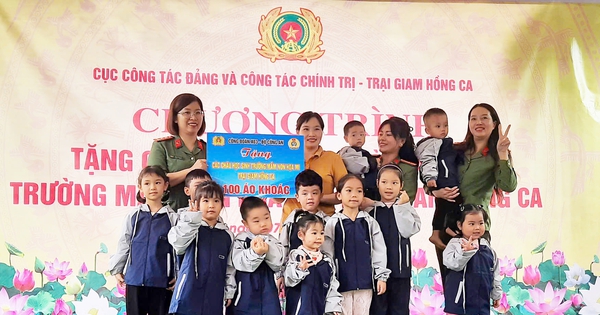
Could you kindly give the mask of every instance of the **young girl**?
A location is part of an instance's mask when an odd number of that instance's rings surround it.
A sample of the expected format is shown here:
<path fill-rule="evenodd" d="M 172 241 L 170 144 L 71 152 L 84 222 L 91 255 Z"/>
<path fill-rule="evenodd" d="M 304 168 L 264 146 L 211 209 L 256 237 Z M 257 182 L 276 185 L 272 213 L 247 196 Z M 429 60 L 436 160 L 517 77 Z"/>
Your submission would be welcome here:
<path fill-rule="evenodd" d="M 487 213 L 481 205 L 466 204 L 461 207 L 461 216 L 457 224 L 461 232 L 455 238 L 451 239 L 443 253 L 443 263 L 449 269 L 446 277 L 444 294 L 445 298 L 445 311 L 449 314 L 467 314 L 471 315 L 490 314 L 490 296 L 493 301 L 494 308 L 498 305 L 502 292 L 499 276 L 497 260 L 495 253 L 491 248 L 489 242 L 485 239 L 486 225 L 488 221 Z"/>
<path fill-rule="evenodd" d="M 279 272 L 283 262 L 283 247 L 279 241 L 271 235 L 272 223 L 269 208 L 263 200 L 257 197 L 246 197 L 240 207 L 241 217 L 246 230 L 236 236 L 232 253 L 232 261 L 236 271 L 237 289 L 234 300 L 234 314 L 257 315 L 265 314 L 274 315 L 281 314 L 281 308 L 275 281 L 275 273 Z"/>
<path fill-rule="evenodd" d="M 128 314 L 154 314 L 158 315 L 167 314 L 172 293 L 169 289 L 174 284 L 174 260 L 173 249 L 167 240 L 167 234 L 177 220 L 177 214 L 168 206 L 163 206 L 161 200 L 169 185 L 167 176 L 161 168 L 154 166 L 147 166 L 139 173 L 137 199 L 141 204 L 126 216 L 123 229 L 123 233 L 119 241 L 116 254 L 110 258 L 109 270 L 116 278 L 119 285 L 126 284 L 126 310 Z"/>
<path fill-rule="evenodd" d="M 223 189 L 213 181 L 201 183 L 195 190 L 195 201 L 188 211 L 182 212 L 178 223 L 169 231 L 168 238 L 178 255 L 185 254 L 178 276 L 168 313 L 188 315 L 204 315 L 223 314 L 224 305 L 229 305 L 235 291 L 235 270 L 231 264 L 230 251 L 234 237 L 219 215 L 223 207 Z"/>
<path fill-rule="evenodd" d="M 368 313 L 374 287 L 379 295 L 385 293 L 387 280 L 391 271 L 386 268 L 387 258 L 385 242 L 379 225 L 376 220 L 363 211 L 358 210 L 364 197 L 362 180 L 357 175 L 349 174 L 339 180 L 337 191 L 337 198 L 341 201 L 343 210 L 334 214 L 327 223 L 325 229 L 326 241 L 323 248 L 324 252 L 334 258 L 338 279 L 340 283 L 339 291 L 343 297 L 342 308 L 344 314 L 350 315 L 354 314 L 363 315 Z"/>
<path fill-rule="evenodd" d="M 409 238 L 420 231 L 421 221 L 415 209 L 410 205 L 408 195 L 403 190 L 402 171 L 398 166 L 391 164 L 382 167 L 377 174 L 377 186 L 382 200 L 375 202 L 373 207 L 366 210 L 378 223 L 381 229 L 387 250 L 387 268 L 391 270 L 385 293 L 373 297 L 370 310 L 370 315 L 403 314 L 408 314 L 411 288 L 411 243 Z"/>
<path fill-rule="evenodd" d="M 286 314 L 308 315 L 332 313 L 338 315 L 342 313 L 341 301 L 342 295 L 337 291 L 339 284 L 336 278 L 332 258 L 321 253 L 320 248 L 324 241 L 324 222 L 319 216 L 303 211 L 298 216 L 297 224 L 298 228 L 298 236 L 303 243 L 296 249 L 291 250 L 285 271 L 286 299 Z"/>

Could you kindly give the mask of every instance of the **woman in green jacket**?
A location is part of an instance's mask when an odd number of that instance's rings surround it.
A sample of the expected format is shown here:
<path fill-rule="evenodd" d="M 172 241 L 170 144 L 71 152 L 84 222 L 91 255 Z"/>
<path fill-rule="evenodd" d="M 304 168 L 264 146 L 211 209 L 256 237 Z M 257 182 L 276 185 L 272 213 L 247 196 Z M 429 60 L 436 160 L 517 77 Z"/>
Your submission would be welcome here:
<path fill-rule="evenodd" d="M 469 120 L 467 133 L 463 142 L 454 146 L 465 159 L 459 167 L 459 187 L 445 188 L 433 191 L 434 197 L 453 201 L 458 195 L 462 195 L 464 204 L 479 204 L 483 206 L 489 217 L 489 205 L 493 191 L 500 195 L 504 192 L 511 192 L 515 190 L 517 185 L 517 176 L 511 164 L 511 158 L 509 149 L 510 141 L 508 136 L 510 124 L 504 132 L 500 120 L 495 108 L 484 102 L 473 106 L 469 112 L 468 118 Z M 436 247 L 440 271 L 443 278 L 445 274 L 445 268 L 442 262 L 442 254 L 443 250 Z M 443 232 L 441 237 L 446 245 L 451 237 Z M 491 222 L 486 223 L 488 232 Z"/>

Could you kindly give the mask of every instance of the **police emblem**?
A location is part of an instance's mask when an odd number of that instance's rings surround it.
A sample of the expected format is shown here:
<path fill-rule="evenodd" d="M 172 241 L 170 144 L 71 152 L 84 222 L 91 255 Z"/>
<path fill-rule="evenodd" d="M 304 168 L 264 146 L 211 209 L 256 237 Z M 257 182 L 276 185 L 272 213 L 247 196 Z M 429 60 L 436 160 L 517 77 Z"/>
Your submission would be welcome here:
<path fill-rule="evenodd" d="M 318 47 L 323 44 L 320 38 L 322 31 L 322 25 L 319 17 L 315 17 L 312 11 L 300 7 L 300 13 L 289 11 L 281 12 L 281 7 L 272 9 L 267 15 L 261 16 L 261 20 L 258 28 L 261 38 L 258 42 L 263 46 L 256 51 L 262 56 L 271 60 L 273 63 L 278 60 L 303 60 L 310 64 L 314 60 L 319 58 L 326 52 Z"/>
<path fill-rule="evenodd" d="M 223 136 L 215 136 L 212 138 L 212 142 L 213 146 L 224 146 L 225 144 L 225 140 Z"/>

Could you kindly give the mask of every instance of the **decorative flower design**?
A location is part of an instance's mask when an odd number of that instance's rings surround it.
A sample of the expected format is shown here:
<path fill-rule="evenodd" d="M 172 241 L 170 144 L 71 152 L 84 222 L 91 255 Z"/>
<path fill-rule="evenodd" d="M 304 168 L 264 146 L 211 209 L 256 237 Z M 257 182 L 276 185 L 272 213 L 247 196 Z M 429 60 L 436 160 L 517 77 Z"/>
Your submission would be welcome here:
<path fill-rule="evenodd" d="M 582 297 L 585 304 L 578 313 L 584 315 L 595 315 L 600 314 L 600 281 L 596 280 L 596 284 L 590 284 L 590 290 L 581 290 L 580 292 Z"/>
<path fill-rule="evenodd" d="M 13 284 L 15 288 L 21 292 L 25 292 L 29 291 L 33 289 L 35 285 L 35 282 L 33 276 L 33 272 L 27 269 L 24 269 L 23 272 L 16 270 L 15 275 L 13 279 Z"/>
<path fill-rule="evenodd" d="M 443 295 L 436 292 L 432 294 L 428 285 L 425 285 L 421 292 L 413 290 L 411 290 L 411 296 L 410 315 L 445 315 L 445 312 L 443 311 L 444 297 Z"/>
<path fill-rule="evenodd" d="M 72 315 L 73 313 L 69 306 L 61 299 L 57 299 L 56 302 L 54 310 L 52 313 L 52 315 Z"/>
<path fill-rule="evenodd" d="M 530 286 L 534 286 L 540 282 L 541 278 L 541 274 L 538 267 L 536 265 L 535 267 L 530 265 L 530 266 L 525 267 L 524 271 L 523 280 L 524 283 Z"/>
<path fill-rule="evenodd" d="M 73 304 L 75 308 L 75 313 L 79 315 L 93 315 L 97 314 L 108 315 L 115 315 L 118 313 L 116 309 L 110 307 L 108 301 L 107 297 L 100 297 L 96 291 L 90 290 L 87 296 L 83 296 L 81 301 L 74 301 Z"/>
<path fill-rule="evenodd" d="M 412 265 L 417 269 L 421 269 L 426 267 L 427 266 L 427 262 L 426 253 L 424 250 L 420 249 L 416 250 L 413 250 L 412 257 Z"/>
<path fill-rule="evenodd" d="M 547 282 L 544 292 L 537 288 L 530 289 L 529 291 L 532 301 L 525 301 L 524 307 L 529 311 L 537 315 L 553 315 L 564 314 L 570 307 L 572 303 L 570 300 L 562 303 L 564 297 L 566 292 L 566 288 L 556 291 L 554 291 L 550 282 Z"/>
<path fill-rule="evenodd" d="M 85 261 L 80 268 L 79 273 L 80 276 L 85 276 L 89 271 L 85 263 Z"/>
<path fill-rule="evenodd" d="M 557 250 L 557 251 L 552 252 L 552 263 L 556 266 L 561 266 L 565 264 L 565 260 L 564 253 L 561 251 Z"/>
<path fill-rule="evenodd" d="M 515 263 L 515 259 L 509 259 L 506 255 L 504 258 L 499 259 L 499 273 L 501 276 L 512 277 L 516 269 Z"/>
<path fill-rule="evenodd" d="M 590 276 L 586 274 L 584 270 L 577 264 L 575 263 L 566 271 L 565 272 L 567 279 L 564 284 L 565 287 L 573 287 L 588 283 L 590 280 Z"/>
<path fill-rule="evenodd" d="M 573 294 L 570 299 L 572 303 L 572 306 L 577 307 L 581 306 L 581 305 L 583 302 L 583 298 L 581 294 Z"/>
<path fill-rule="evenodd" d="M 434 284 L 432 288 L 435 291 L 441 293 L 443 293 L 444 290 L 442 281 L 441 272 L 440 274 L 439 272 L 435 274 L 433 278 L 434 282 Z"/>
<path fill-rule="evenodd" d="M 45 262 L 46 268 L 43 273 L 47 276 L 49 281 L 63 280 L 72 273 L 72 269 L 68 269 L 69 263 L 65 261 L 59 262 L 57 258 L 52 262 Z"/>
<path fill-rule="evenodd" d="M 506 293 L 503 293 L 501 299 L 500 298 L 498 307 L 495 308 L 498 312 L 502 314 L 507 313 L 510 309 L 510 305 L 509 305 Z"/>
<path fill-rule="evenodd" d="M 13 296 L 9 298 L 8 293 L 4 287 L 0 289 L 0 309 L 3 315 L 33 315 L 33 309 L 31 308 L 23 309 L 26 307 L 27 301 L 29 297 L 18 294 Z"/>
<path fill-rule="evenodd" d="M 82 288 L 82 284 L 81 283 L 77 277 L 72 277 L 67 283 L 65 287 L 65 290 L 66 294 L 71 295 L 75 295 L 81 292 Z"/>

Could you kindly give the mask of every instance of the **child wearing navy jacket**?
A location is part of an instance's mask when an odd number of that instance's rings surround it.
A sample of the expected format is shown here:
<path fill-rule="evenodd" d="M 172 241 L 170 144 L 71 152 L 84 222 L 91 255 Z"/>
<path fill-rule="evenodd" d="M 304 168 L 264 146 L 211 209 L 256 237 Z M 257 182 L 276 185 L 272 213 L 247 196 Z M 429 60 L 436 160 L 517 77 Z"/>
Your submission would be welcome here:
<path fill-rule="evenodd" d="M 377 184 L 382 201 L 375 202 L 374 206 L 365 210 L 379 223 L 387 249 L 387 268 L 392 271 L 388 279 L 386 293 L 373 297 L 370 309 L 370 315 L 384 315 L 409 314 L 409 305 L 410 299 L 412 267 L 411 260 L 411 246 L 410 237 L 419 232 L 421 225 L 421 220 L 415 209 L 410 205 L 408 195 L 402 189 L 403 185 L 401 168 L 393 164 L 382 166 L 377 175 Z"/>
<path fill-rule="evenodd" d="M 256 315 L 266 314 L 273 315 L 281 314 L 281 308 L 275 281 L 275 274 L 280 271 L 283 261 L 283 247 L 277 239 L 269 234 L 273 227 L 268 206 L 263 200 L 257 197 L 246 197 L 241 204 L 240 209 L 243 223 L 247 230 L 236 235 L 232 252 L 232 261 L 236 271 L 237 290 L 234 298 L 233 309 L 233 314 Z"/>
<path fill-rule="evenodd" d="M 348 174 L 338 181 L 337 192 L 337 198 L 342 201 L 343 210 L 335 213 L 327 223 L 325 227 L 326 242 L 323 247 L 323 252 L 332 257 L 336 264 L 337 277 L 340 283 L 339 291 L 343 297 L 342 307 L 344 315 L 367 315 L 371 302 L 373 290 L 380 295 L 386 292 L 386 282 L 391 271 L 386 268 L 387 261 L 386 246 L 378 222 L 365 212 L 358 210 L 364 197 L 362 180 L 357 175 Z"/>
<path fill-rule="evenodd" d="M 235 290 L 235 270 L 231 263 L 231 250 L 234 237 L 219 215 L 222 209 L 224 196 L 221 186 L 213 181 L 209 181 L 201 184 L 196 188 L 194 202 L 189 210 L 181 213 L 178 224 L 169 231 L 168 238 L 178 255 L 185 254 L 177 279 L 169 310 L 169 313 L 187 315 L 206 315 L 223 314 L 224 306 L 230 304 Z"/>
<path fill-rule="evenodd" d="M 443 262 L 448 269 L 444 286 L 445 307 L 444 311 L 449 315 L 460 314 L 477 315 L 490 314 L 491 308 L 490 297 L 493 301 L 493 306 L 497 307 L 502 294 L 498 265 L 496 255 L 486 238 L 486 224 L 488 220 L 487 214 L 482 205 L 465 204 L 461 208 L 460 218 L 457 223 L 460 233 L 455 237 L 451 239 L 443 253 Z"/>
<path fill-rule="evenodd" d="M 304 315 L 327 314 L 341 315 L 341 294 L 337 291 L 339 284 L 335 275 L 335 269 L 332 258 L 324 254 L 319 250 L 325 239 L 324 230 L 324 222 L 320 217 L 305 211 L 300 211 L 297 216 L 298 236 L 303 244 L 292 250 L 285 270 L 286 298 L 286 314 Z"/>
<path fill-rule="evenodd" d="M 147 166 L 139 173 L 137 199 L 141 204 L 126 216 L 123 229 L 123 233 L 119 240 L 116 254 L 111 257 L 109 264 L 110 273 L 115 276 L 119 285 L 126 284 L 126 310 L 128 314 L 159 315 L 167 314 L 172 292 L 169 287 L 173 285 L 175 278 L 174 268 L 175 264 L 173 250 L 167 239 L 167 234 L 177 220 L 177 215 L 168 205 L 163 207 L 161 200 L 169 185 L 167 176 L 161 168 L 153 166 Z M 141 197 L 140 190 L 145 197 Z"/>

